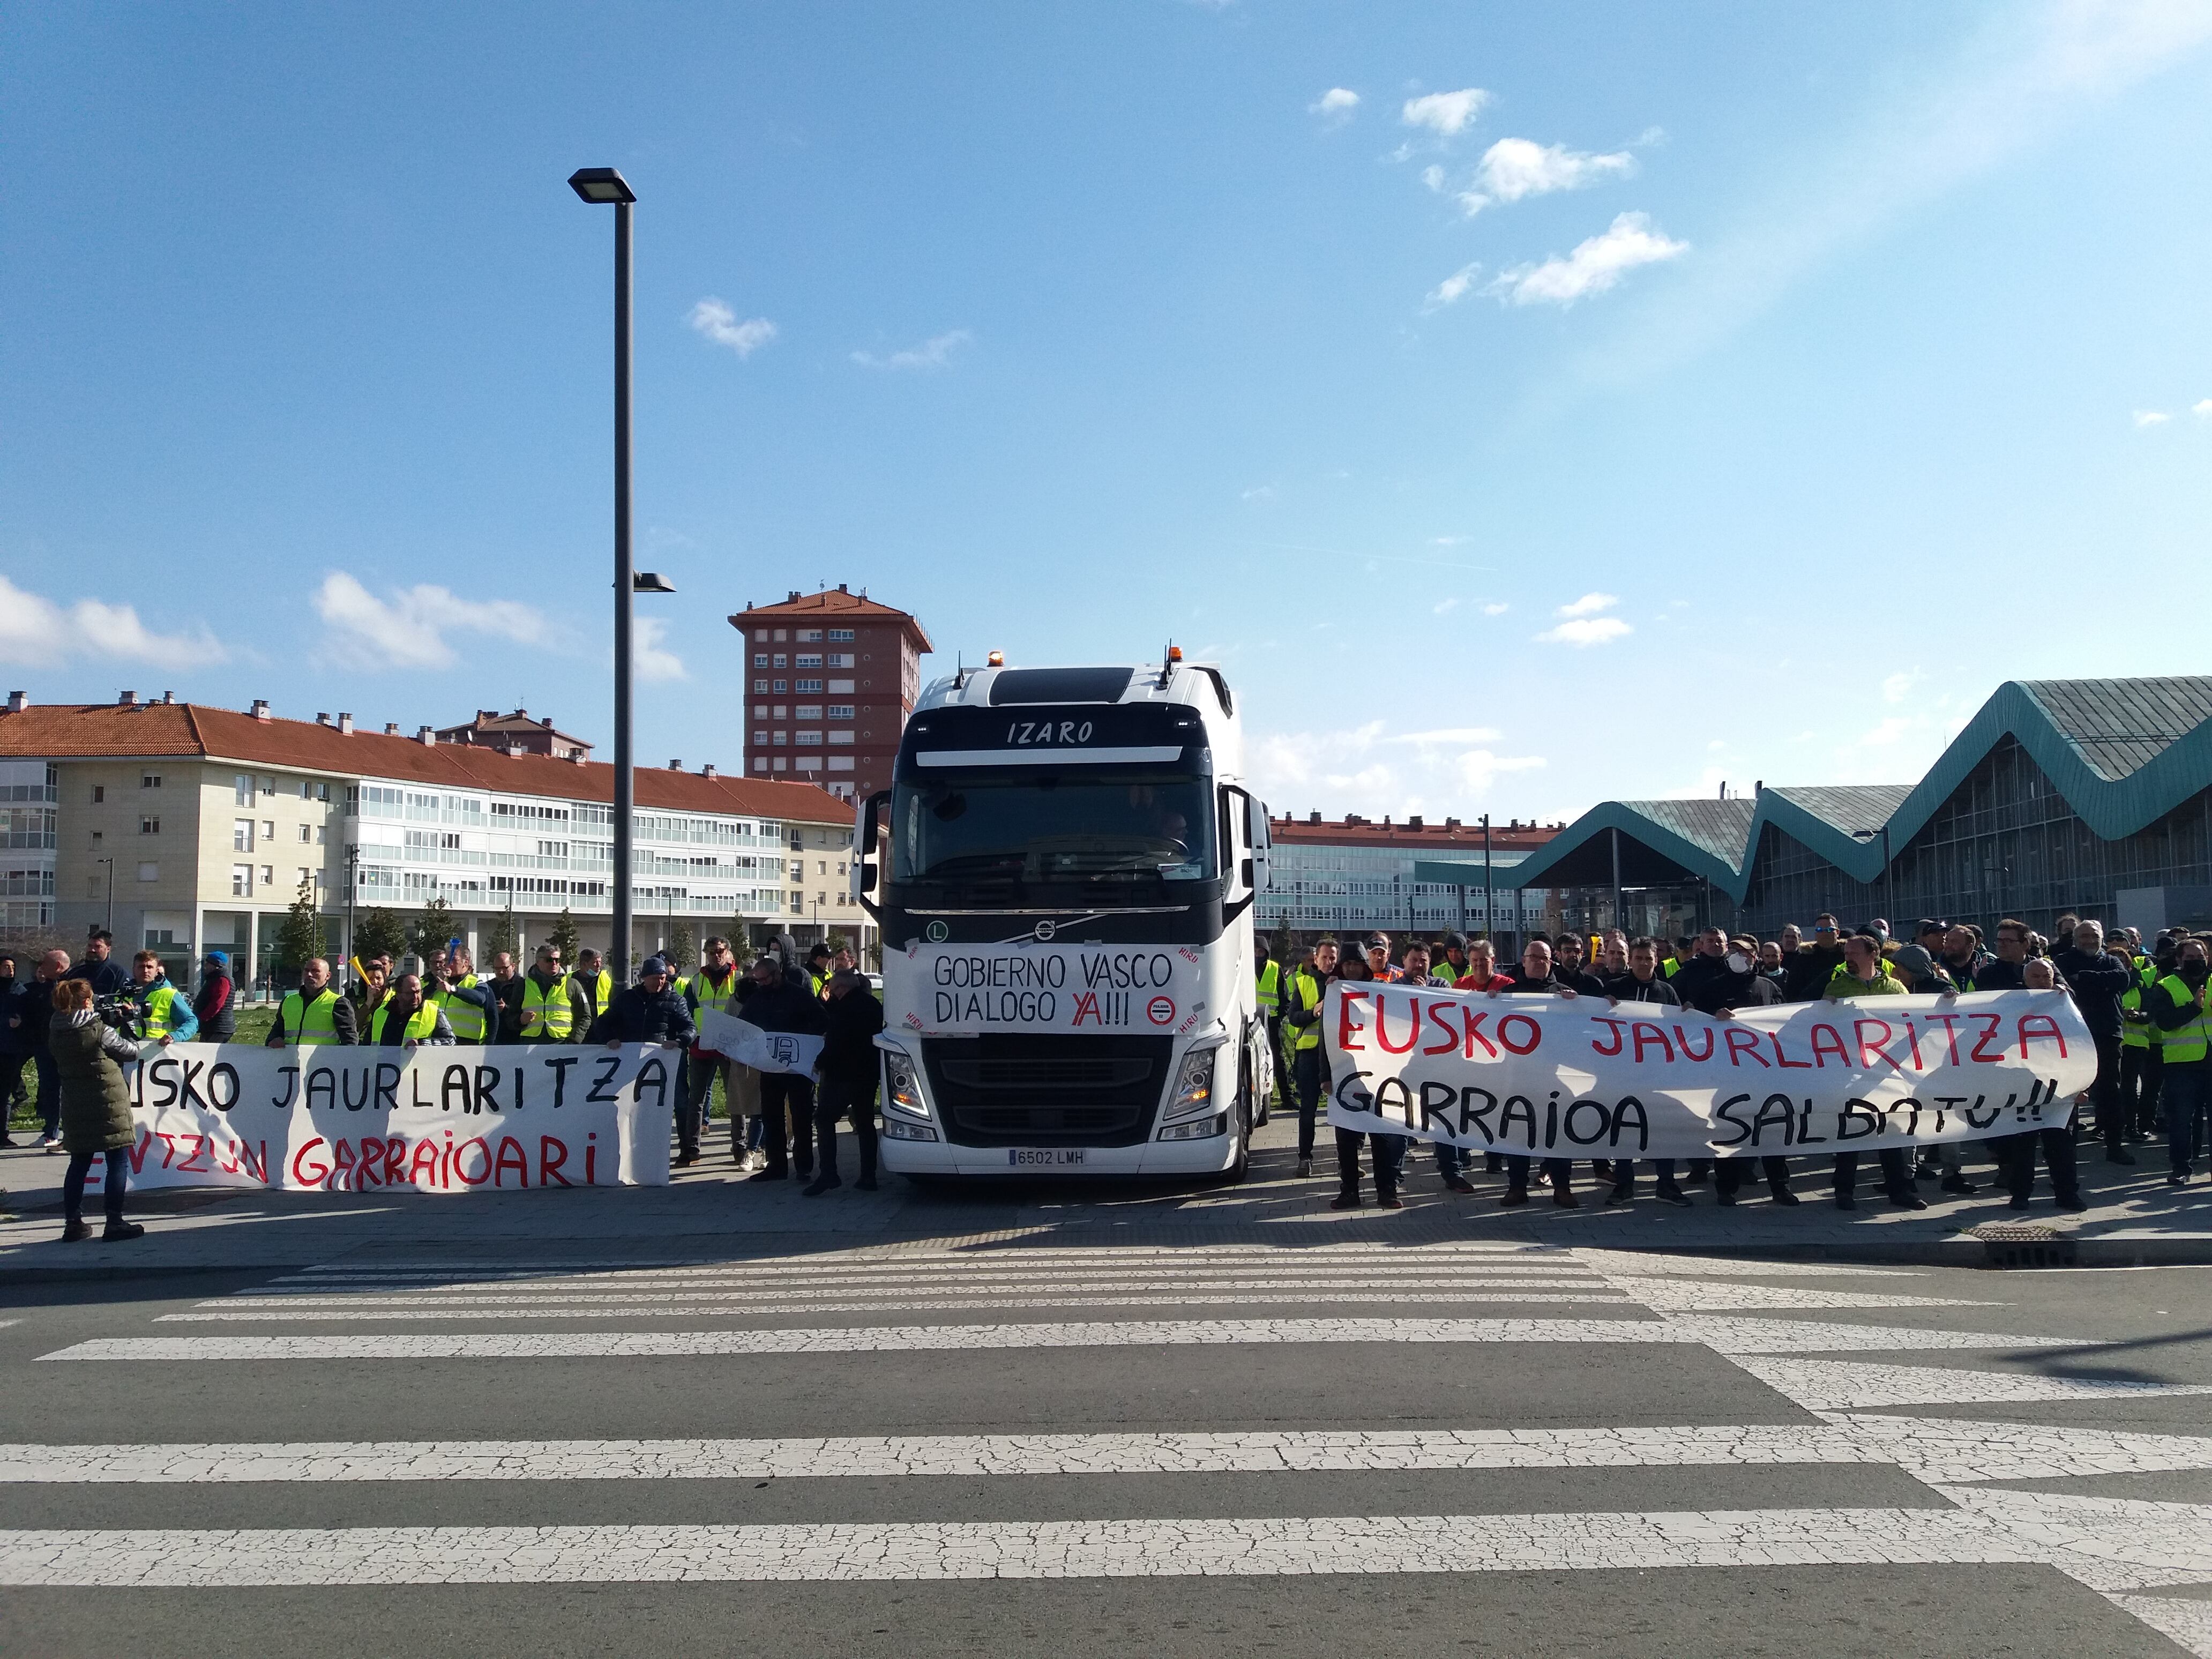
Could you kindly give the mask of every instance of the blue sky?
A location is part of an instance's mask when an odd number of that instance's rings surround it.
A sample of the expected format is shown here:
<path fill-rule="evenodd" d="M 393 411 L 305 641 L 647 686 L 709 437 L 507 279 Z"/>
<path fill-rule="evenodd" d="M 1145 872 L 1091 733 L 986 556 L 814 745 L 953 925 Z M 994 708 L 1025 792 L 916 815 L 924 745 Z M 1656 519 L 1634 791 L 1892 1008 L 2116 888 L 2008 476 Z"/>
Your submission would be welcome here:
<path fill-rule="evenodd" d="M 733 609 L 837 580 L 919 613 L 941 649 L 1025 661 L 1137 660 L 1170 638 L 1227 665 L 1257 734 L 1260 779 L 1278 809 L 1567 817 L 1598 799 L 1784 782 L 1910 781 L 2003 678 L 2204 671 L 2212 380 L 2212 3 L 1452 6 L 1126 3 L 750 8 L 6 6 L 0 133 L 15 180 L 0 234 L 0 667 L 45 702 L 150 691 L 415 726 L 520 702 L 597 741 L 608 733 L 610 213 L 576 204 L 562 180 L 579 164 L 617 164 L 636 186 L 639 557 L 682 591 L 640 605 L 653 630 L 637 722 L 642 760 L 739 761 Z"/>

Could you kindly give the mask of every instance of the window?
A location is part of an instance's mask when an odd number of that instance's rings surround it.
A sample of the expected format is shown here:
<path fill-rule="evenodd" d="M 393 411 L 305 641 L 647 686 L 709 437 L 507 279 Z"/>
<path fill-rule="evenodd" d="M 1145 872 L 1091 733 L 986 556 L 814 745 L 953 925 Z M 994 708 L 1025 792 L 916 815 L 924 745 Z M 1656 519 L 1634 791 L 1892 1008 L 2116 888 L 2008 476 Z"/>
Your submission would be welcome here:
<path fill-rule="evenodd" d="M 757 669 L 766 669 L 769 665 L 768 653 L 755 653 L 752 666 Z"/>
<path fill-rule="evenodd" d="M 804 669 L 811 668 L 818 669 L 823 666 L 823 658 L 820 653 L 803 653 L 797 655 L 793 665 L 796 668 Z"/>
<path fill-rule="evenodd" d="M 313 829 L 309 825 L 302 824 L 298 827 L 298 839 L 301 843 L 305 844 L 310 843 L 313 837 Z"/>
<path fill-rule="evenodd" d="M 788 734 L 785 730 L 778 729 L 773 732 L 772 742 L 774 746 L 786 746 L 788 742 Z"/>
<path fill-rule="evenodd" d="M 261 827 L 262 839 L 265 842 L 273 842 L 276 838 L 273 821 L 263 821 Z"/>
<path fill-rule="evenodd" d="M 767 746 L 769 742 L 769 735 L 766 730 L 757 729 L 752 735 L 754 746 Z"/>
<path fill-rule="evenodd" d="M 274 797 L 276 793 L 276 781 L 273 777 L 263 776 L 258 779 L 260 793 L 265 797 Z"/>
<path fill-rule="evenodd" d="M 103 836 L 101 831 L 93 831 L 90 837 L 93 847 L 96 849 L 101 843 Z"/>
<path fill-rule="evenodd" d="M 830 730 L 828 734 L 828 741 L 832 745 L 846 746 L 853 744 L 854 739 L 854 731 L 848 728 Z"/>
<path fill-rule="evenodd" d="M 788 665 L 787 654 L 783 653 L 774 653 L 772 666 L 780 669 L 785 668 Z"/>
<path fill-rule="evenodd" d="M 91 792 L 91 799 L 94 804 L 99 804 L 104 802 L 104 786 L 94 786 Z"/>
<path fill-rule="evenodd" d="M 803 880 L 805 871 L 803 859 L 789 862 L 788 878 L 795 882 Z"/>
<path fill-rule="evenodd" d="M 852 669 L 854 665 L 854 658 L 852 653 L 834 653 L 828 654 L 827 665 L 831 668 Z"/>
<path fill-rule="evenodd" d="M 138 832 L 143 835 L 156 835 L 160 833 L 161 821 L 158 816 L 148 815 L 142 815 Z"/>
<path fill-rule="evenodd" d="M 849 678 L 832 678 L 827 682 L 827 689 L 830 695 L 853 695 L 855 690 L 855 682 Z"/>
<path fill-rule="evenodd" d="M 260 869 L 260 880 L 264 888 L 273 885 L 273 871 L 271 866 L 263 866 Z"/>
<path fill-rule="evenodd" d="M 853 772 L 855 768 L 854 759 L 851 757 L 830 757 L 828 761 L 829 769 L 833 772 Z"/>
<path fill-rule="evenodd" d="M 773 716 L 777 720 L 782 720 L 787 718 L 788 705 L 775 705 L 773 711 Z"/>
<path fill-rule="evenodd" d="M 795 636 L 800 643 L 821 643 L 823 633 L 819 629 L 798 630 Z"/>
<path fill-rule="evenodd" d="M 137 866 L 137 879 L 143 883 L 152 883 L 159 880 L 159 865 L 154 862 L 142 862 Z"/>
<path fill-rule="evenodd" d="M 769 706 L 765 704 L 755 704 L 752 709 L 752 718 L 756 720 L 762 720 L 769 718 Z"/>
<path fill-rule="evenodd" d="M 142 788 L 158 788 L 162 787 L 162 775 L 156 773 L 143 773 L 142 777 Z"/>
<path fill-rule="evenodd" d="M 848 629 L 832 629 L 828 630 L 827 638 L 830 642 L 851 641 L 855 639 L 854 630 Z"/>
<path fill-rule="evenodd" d="M 803 730 L 796 732 L 793 738 L 793 745 L 801 747 L 823 747 L 823 735 L 820 731 Z"/>
<path fill-rule="evenodd" d="M 234 805 L 253 805 L 254 793 L 252 779 L 249 775 L 237 775 L 234 778 Z"/>
<path fill-rule="evenodd" d="M 827 713 L 828 718 L 834 720 L 852 720 L 854 716 L 854 709 L 853 705 L 846 704 L 832 704 L 828 707 Z"/>
<path fill-rule="evenodd" d="M 313 840 L 315 845 L 325 845 L 327 842 L 327 825 L 319 825 L 314 828 Z"/>
<path fill-rule="evenodd" d="M 828 869 L 828 863 L 826 860 L 817 860 L 817 873 L 826 875 Z"/>
<path fill-rule="evenodd" d="M 232 866 L 232 896 L 250 896 L 253 890 L 252 865 L 238 864 Z"/>
<path fill-rule="evenodd" d="M 786 629 L 777 629 L 774 630 L 773 638 L 775 642 L 781 643 L 785 641 L 787 636 Z"/>
<path fill-rule="evenodd" d="M 776 772 L 781 772 L 787 769 L 787 763 L 784 757 L 775 757 L 773 762 L 773 770 Z"/>
<path fill-rule="evenodd" d="M 779 678 L 773 681 L 773 690 L 777 695 L 785 695 L 788 690 L 788 682 L 784 679 Z"/>
<path fill-rule="evenodd" d="M 768 763 L 766 757 L 755 757 L 752 763 L 752 769 L 757 772 L 763 772 L 767 770 Z"/>
<path fill-rule="evenodd" d="M 234 851 L 252 851 L 254 846 L 254 825 L 252 820 L 235 820 L 234 823 Z"/>
<path fill-rule="evenodd" d="M 300 884 L 310 884 L 312 880 L 312 872 L 308 866 L 298 866 L 298 880 Z"/>
<path fill-rule="evenodd" d="M 793 689 L 799 695 L 823 695 L 824 689 L 823 680 L 817 679 L 798 679 L 793 684 Z"/>
<path fill-rule="evenodd" d="M 802 704 L 796 707 L 795 718 L 801 720 L 820 720 L 823 717 L 822 704 Z"/>
<path fill-rule="evenodd" d="M 753 681 L 753 690 L 755 695 L 763 695 L 768 692 L 769 683 L 767 679 L 762 678 Z"/>
<path fill-rule="evenodd" d="M 302 801 L 312 800 L 313 797 L 313 785 L 311 780 L 303 778 L 299 781 L 299 797 Z"/>
<path fill-rule="evenodd" d="M 765 629 L 760 629 L 756 631 L 755 636 L 757 642 L 766 642 L 769 637 L 769 630 Z"/>

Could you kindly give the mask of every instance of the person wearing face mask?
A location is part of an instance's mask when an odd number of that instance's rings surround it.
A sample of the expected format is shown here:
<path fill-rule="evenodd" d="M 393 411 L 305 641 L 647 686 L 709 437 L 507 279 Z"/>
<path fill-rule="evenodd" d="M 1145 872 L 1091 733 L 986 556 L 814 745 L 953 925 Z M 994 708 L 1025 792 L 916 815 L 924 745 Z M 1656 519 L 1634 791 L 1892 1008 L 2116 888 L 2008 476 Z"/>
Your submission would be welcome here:
<path fill-rule="evenodd" d="M 2208 980 L 2212 980 L 2212 959 L 2203 936 L 2190 936 L 2176 948 L 2173 972 L 2160 980 L 2151 995 L 2151 1015 L 2164 1036 L 2161 1092 L 2169 1154 L 2169 1185 L 2185 1186 L 2191 1177 L 2194 1157 L 2202 1143 L 2204 1116 L 2212 1102 L 2212 1017 L 2206 1009 Z"/>

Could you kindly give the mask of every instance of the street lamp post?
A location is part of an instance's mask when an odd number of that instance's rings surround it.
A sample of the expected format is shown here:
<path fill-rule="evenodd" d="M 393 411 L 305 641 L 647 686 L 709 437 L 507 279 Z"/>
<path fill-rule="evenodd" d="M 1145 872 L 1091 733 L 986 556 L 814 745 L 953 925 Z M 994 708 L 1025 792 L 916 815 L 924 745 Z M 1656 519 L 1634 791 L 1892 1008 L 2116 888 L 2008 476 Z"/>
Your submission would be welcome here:
<path fill-rule="evenodd" d="M 114 859 L 111 856 L 100 859 L 94 861 L 106 866 L 106 899 L 105 928 L 112 936 L 113 915 L 114 872 Z"/>
<path fill-rule="evenodd" d="M 612 914 L 607 967 L 619 985 L 629 984 L 632 930 L 631 868 L 634 833 L 634 784 L 632 705 L 632 616 L 635 586 L 632 540 L 632 219 L 636 197 L 617 170 L 611 167 L 586 167 L 573 173 L 568 183 L 584 203 L 615 206 L 615 491 L 614 650 L 615 653 Z"/>

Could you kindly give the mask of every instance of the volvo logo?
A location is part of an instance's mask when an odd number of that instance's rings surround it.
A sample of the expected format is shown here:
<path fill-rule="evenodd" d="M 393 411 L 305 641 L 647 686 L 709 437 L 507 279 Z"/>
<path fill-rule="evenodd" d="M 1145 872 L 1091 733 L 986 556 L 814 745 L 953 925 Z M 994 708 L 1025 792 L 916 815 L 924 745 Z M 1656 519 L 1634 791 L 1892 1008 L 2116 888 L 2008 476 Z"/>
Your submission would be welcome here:
<path fill-rule="evenodd" d="M 1057 926 L 1050 918 L 1038 921 L 1033 930 L 1035 939 L 1040 942 L 1048 942 L 1054 939 L 1057 931 Z"/>
<path fill-rule="evenodd" d="M 943 920 L 935 920 L 929 922 L 926 930 L 927 939 L 933 943 L 943 943 L 948 939 L 950 929 Z"/>

